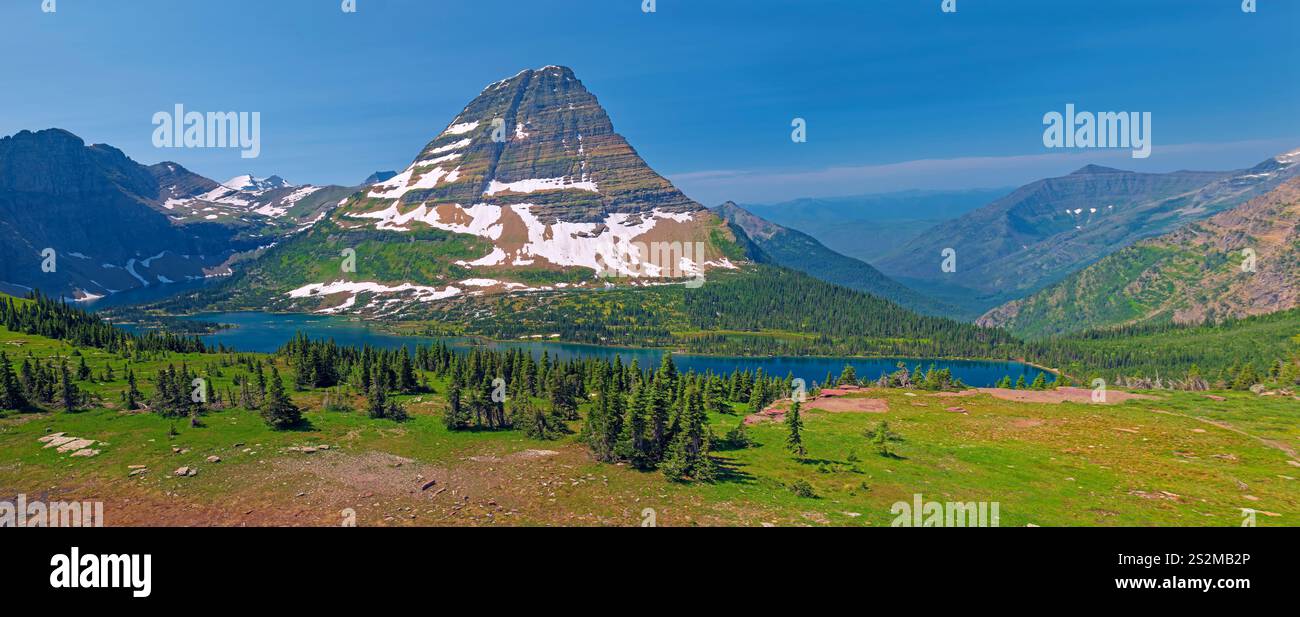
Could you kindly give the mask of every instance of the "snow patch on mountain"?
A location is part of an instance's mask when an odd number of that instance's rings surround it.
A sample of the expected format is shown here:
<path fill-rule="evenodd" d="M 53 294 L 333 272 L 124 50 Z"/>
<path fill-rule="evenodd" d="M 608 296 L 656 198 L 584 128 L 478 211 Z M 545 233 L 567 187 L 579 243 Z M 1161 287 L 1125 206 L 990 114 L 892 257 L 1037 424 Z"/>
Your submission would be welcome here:
<path fill-rule="evenodd" d="M 364 213 L 347 213 L 348 217 L 374 220 L 376 229 L 392 231 L 410 231 L 411 223 L 418 222 L 434 228 L 486 238 L 497 244 L 489 254 L 476 260 L 456 262 L 463 267 L 520 266 L 534 265 L 539 258 L 560 267 L 579 267 L 631 277 L 646 276 L 651 277 L 693 275 L 700 273 L 702 256 L 686 252 L 690 247 L 679 247 L 680 258 L 672 265 L 663 262 L 663 255 L 650 255 L 655 249 L 637 240 L 646 236 L 662 221 L 691 222 L 692 213 L 676 213 L 657 210 L 647 214 L 611 213 L 600 223 L 586 223 L 557 221 L 546 225 L 533 211 L 533 203 L 502 206 L 481 203 L 468 208 L 452 205 L 433 207 L 422 204 L 404 213 L 396 202 L 386 209 Z M 508 251 L 500 245 L 505 226 L 504 217 L 506 208 L 522 221 L 527 231 L 526 241 Z M 728 261 L 726 266 L 715 264 L 702 264 L 734 268 Z"/>
<path fill-rule="evenodd" d="M 388 199 L 399 200 L 409 192 L 415 190 L 436 188 L 440 182 L 452 183 L 458 180 L 460 175 L 459 168 L 448 171 L 439 166 L 421 173 L 419 177 L 413 181 L 417 172 L 422 163 L 418 162 L 413 164 L 400 174 L 384 182 L 372 185 L 372 190 L 367 193 L 369 197 L 379 199 Z"/>
<path fill-rule="evenodd" d="M 269 203 L 253 210 L 255 213 L 270 217 L 275 218 L 285 215 L 296 203 L 316 192 L 320 191 L 323 187 L 309 186 L 301 187 L 282 199 L 277 203 Z M 317 216 L 317 221 L 321 218 Z"/>
<path fill-rule="evenodd" d="M 467 138 L 446 145 L 431 149 L 428 153 L 433 154 L 439 154 L 450 151 L 462 149 L 471 145 L 472 139 Z"/>
<path fill-rule="evenodd" d="M 501 206 L 478 204 L 469 208 L 462 208 L 458 206 L 443 206 L 454 210 L 456 220 L 467 217 L 469 222 L 443 221 L 437 209 L 422 204 L 404 214 L 400 212 L 399 206 L 396 202 L 386 209 L 374 212 L 346 215 L 353 218 L 376 219 L 376 229 L 395 231 L 409 231 L 408 224 L 414 221 L 447 231 L 472 235 L 497 240 L 501 237 L 503 227 L 499 223 L 501 216 Z"/>
<path fill-rule="evenodd" d="M 454 263 L 463 267 L 487 267 L 505 265 L 509 258 L 508 254 L 504 250 L 499 247 L 495 247 L 487 256 L 471 261 L 460 260 Z M 516 261 L 515 265 L 531 265 L 531 261 L 527 264 L 521 264 Z"/>
<path fill-rule="evenodd" d="M 525 194 L 543 191 L 570 190 L 581 190 L 599 193 L 598 185 L 594 181 L 584 180 L 569 183 L 568 178 L 560 177 L 557 178 L 530 179 L 512 182 L 501 182 L 493 179 L 484 194 L 490 196 L 502 193 L 516 193 Z"/>
<path fill-rule="evenodd" d="M 197 201 L 220 203 L 242 207 L 246 207 L 253 204 L 241 190 L 222 185 L 197 197 Z M 175 205 L 183 205 L 190 202 L 186 201 L 174 204 Z"/>
<path fill-rule="evenodd" d="M 289 291 L 287 296 L 297 299 L 328 296 L 346 293 L 351 295 L 342 305 L 318 312 L 340 312 L 356 305 L 357 294 L 368 293 L 379 295 L 410 295 L 412 300 L 425 303 L 450 298 L 461 294 L 462 290 L 454 286 L 448 286 L 442 289 L 434 287 L 406 284 L 391 286 L 373 282 L 359 282 L 337 281 L 327 284 L 311 284 Z"/>
<path fill-rule="evenodd" d="M 444 131 L 443 135 L 459 135 L 467 133 L 477 128 L 480 123 L 476 121 L 454 124 L 450 126 Z"/>
<path fill-rule="evenodd" d="M 461 154 L 457 153 L 453 153 L 430 159 L 422 160 L 414 164 L 418 167 L 421 166 L 429 166 L 457 159 L 461 157 Z"/>
<path fill-rule="evenodd" d="M 294 186 L 278 176 L 272 176 L 268 178 L 257 178 L 249 174 L 235 177 L 221 184 L 233 190 L 255 194 L 260 194 L 272 190 L 283 188 L 289 188 Z"/>

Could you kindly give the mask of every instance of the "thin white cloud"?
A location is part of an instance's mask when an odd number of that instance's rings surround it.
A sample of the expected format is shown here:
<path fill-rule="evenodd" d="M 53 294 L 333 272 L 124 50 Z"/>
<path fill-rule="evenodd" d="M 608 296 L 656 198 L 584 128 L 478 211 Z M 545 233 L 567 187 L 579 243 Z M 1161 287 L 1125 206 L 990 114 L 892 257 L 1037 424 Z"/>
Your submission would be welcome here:
<path fill-rule="evenodd" d="M 1019 155 L 924 159 L 872 165 L 840 166 L 809 170 L 735 169 L 704 170 L 670 175 L 669 179 L 690 196 L 708 206 L 728 200 L 755 203 L 769 203 L 804 197 L 828 197 L 916 189 L 953 189 L 1018 185 L 1039 179 L 1067 174 L 1087 164 L 1096 164 L 1131 170 L 1156 172 L 1183 169 L 1215 170 L 1248 167 L 1269 157 L 1295 148 L 1300 143 L 1298 139 L 1249 140 L 1221 143 L 1193 143 L 1157 146 L 1149 159 L 1132 159 L 1128 150 L 1079 150 Z"/>

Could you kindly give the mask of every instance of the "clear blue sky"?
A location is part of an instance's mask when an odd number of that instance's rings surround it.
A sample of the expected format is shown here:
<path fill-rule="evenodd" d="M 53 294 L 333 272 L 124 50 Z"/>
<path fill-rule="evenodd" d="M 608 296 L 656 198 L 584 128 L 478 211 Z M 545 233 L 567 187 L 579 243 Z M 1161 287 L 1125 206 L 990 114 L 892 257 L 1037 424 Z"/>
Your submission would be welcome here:
<path fill-rule="evenodd" d="M 484 85 L 530 67 L 567 64 L 602 101 L 619 129 L 654 167 L 708 206 L 728 198 L 749 202 L 906 189 L 1013 185 L 1094 162 L 1133 169 L 1237 168 L 1300 146 L 1300 1 L 1258 0 L 1259 13 L 1244 14 L 1238 0 L 958 0 L 957 14 L 940 13 L 940 0 L 658 0 L 656 14 L 643 14 L 639 0 L 358 0 L 358 13 L 344 15 L 337 0 L 57 0 L 57 13 L 42 14 L 39 0 L 0 0 L 0 134 L 51 127 L 67 128 L 90 142 L 113 144 L 144 164 L 172 159 L 219 181 L 242 173 L 279 174 L 296 183 L 356 183 L 376 169 L 401 169 Z M 1042 115 L 1070 103 L 1092 111 L 1152 111 L 1155 152 L 1143 162 L 1122 151 L 1047 151 L 1042 144 Z M 156 150 L 151 144 L 151 116 L 179 102 L 194 110 L 261 111 L 262 157 L 246 161 L 234 150 Z M 795 145 L 788 137 L 794 116 L 808 120 L 809 142 Z"/>

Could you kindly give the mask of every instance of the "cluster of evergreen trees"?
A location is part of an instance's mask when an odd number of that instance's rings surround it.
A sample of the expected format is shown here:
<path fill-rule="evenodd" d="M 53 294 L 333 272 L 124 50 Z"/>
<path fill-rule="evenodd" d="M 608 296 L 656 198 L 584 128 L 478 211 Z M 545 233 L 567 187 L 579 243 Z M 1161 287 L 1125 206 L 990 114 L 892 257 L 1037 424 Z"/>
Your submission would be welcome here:
<path fill-rule="evenodd" d="M 38 405 L 55 406 L 66 411 L 76 411 L 85 405 L 89 397 L 74 381 L 77 377 L 68 366 L 66 358 L 50 359 L 44 362 L 30 355 L 24 359 L 17 372 L 7 354 L 0 350 L 0 410 L 34 410 Z M 87 370 L 83 361 L 80 366 L 82 370 Z"/>
<path fill-rule="evenodd" d="M 211 380 L 198 378 L 184 362 L 178 370 L 173 364 L 160 370 L 156 377 L 156 390 L 149 403 L 153 412 L 164 417 L 176 418 L 187 417 L 197 417 L 209 405 L 218 405 L 220 400 L 214 390 Z M 125 397 L 133 398 L 129 388 Z"/>
<path fill-rule="evenodd" d="M 1239 390 L 1249 390 L 1262 384 L 1274 384 L 1280 387 L 1293 389 L 1300 386 L 1300 359 L 1294 359 L 1288 360 L 1278 359 L 1269 365 L 1267 371 L 1261 371 L 1252 363 L 1235 364 L 1225 369 L 1221 383 L 1228 389 Z M 1192 370 L 1189 374 L 1200 378 L 1200 369 L 1194 364 Z"/>
<path fill-rule="evenodd" d="M 129 333 L 63 301 L 49 298 L 34 290 L 27 298 L 28 302 L 15 302 L 11 297 L 0 297 L 0 324 L 9 330 L 65 341 L 77 346 L 99 348 L 115 353 L 135 351 L 166 351 L 184 353 L 202 353 L 208 350 L 197 337 L 187 337 L 156 331 L 143 334 Z"/>
<path fill-rule="evenodd" d="M 449 379 L 448 408 L 444 418 L 446 425 L 452 430 L 522 428 L 530 435 L 540 438 L 552 438 L 568 431 L 565 422 L 578 419 L 578 406 L 580 399 L 586 397 L 585 377 L 587 362 L 553 362 L 546 352 L 539 362 L 528 352 L 517 349 L 499 352 L 474 349 L 464 355 L 453 355 L 442 375 Z M 544 413 L 532 400 L 541 397 L 549 400 L 550 414 Z"/>
<path fill-rule="evenodd" d="M 829 373 L 822 383 L 824 387 L 837 387 L 842 385 L 871 386 L 882 388 L 918 389 L 930 391 L 949 391 L 966 389 L 968 386 L 953 376 L 950 369 L 936 367 L 933 363 L 926 372 L 918 363 L 913 370 L 909 370 L 906 363 L 899 361 L 895 373 L 882 373 L 880 377 L 873 381 L 864 381 L 858 378 L 856 370 L 852 365 L 846 364 L 840 375 L 836 377 Z"/>
<path fill-rule="evenodd" d="M 446 346 L 418 346 L 414 358 L 407 346 L 396 350 L 380 350 L 367 345 L 359 348 L 340 346 L 333 341 L 311 341 L 304 333 L 299 333 L 279 350 L 278 355 L 285 358 L 295 370 L 295 386 L 299 389 L 327 388 L 344 383 L 354 384 L 368 396 L 375 387 L 390 392 L 408 394 L 428 391 L 428 385 L 421 380 L 416 369 L 438 373 L 444 370 L 451 354 Z"/>
<path fill-rule="evenodd" d="M 670 356 L 666 356 L 656 371 L 642 371 L 635 363 L 624 371 L 620 361 L 600 366 L 592 377 L 595 385 L 595 399 L 586 418 L 581 436 L 597 459 L 608 462 L 623 462 L 640 469 L 658 469 L 672 480 L 711 481 L 719 471 L 709 453 L 716 447 L 745 447 L 748 443 L 742 419 L 721 441 L 713 434 L 708 414 L 733 414 L 732 403 L 748 403 L 750 410 L 762 410 L 775 401 L 792 393 L 792 377 L 782 379 L 765 376 L 761 370 L 754 372 L 735 371 L 728 377 L 707 373 L 679 373 Z"/>
<path fill-rule="evenodd" d="M 389 351 L 338 346 L 332 341 L 313 341 L 299 334 L 279 351 L 296 370 L 295 382 L 306 389 L 347 384 L 367 394 L 371 416 L 405 418 L 405 410 L 392 410 L 392 395 L 431 391 L 422 376 L 427 373 L 447 382 L 447 404 L 444 421 L 451 430 L 521 430 L 533 438 L 552 439 L 570 432 L 568 423 L 579 419 L 579 404 L 591 403 L 580 437 L 599 461 L 622 461 L 641 469 L 659 469 L 674 479 L 709 480 L 717 473 L 709 453 L 716 439 L 709 427 L 708 413 L 733 413 L 731 402 L 748 403 L 753 409 L 762 409 L 790 392 L 792 378 L 773 378 L 761 372 L 735 371 L 729 376 L 678 372 L 669 355 L 657 370 L 642 370 L 636 362 L 626 366 L 618 356 L 611 360 L 590 358 L 556 361 L 545 351 L 539 359 L 521 348 L 499 351 L 477 348 L 458 354 L 443 344 L 417 346 L 413 355 L 405 348 Z M 743 428 L 738 427 L 725 441 L 743 440 Z"/>
<path fill-rule="evenodd" d="M 409 394 L 432 391 L 420 371 L 440 373 L 445 371 L 452 355 L 446 346 L 418 346 L 414 358 L 406 346 L 396 350 L 379 350 L 367 345 L 360 348 L 339 346 L 333 341 L 312 341 L 300 332 L 278 352 L 295 370 L 294 386 L 300 390 L 329 388 L 344 384 L 353 385 L 368 398 L 367 413 L 372 417 L 404 421 L 409 417 L 404 407 L 392 397 L 397 394 Z"/>
<path fill-rule="evenodd" d="M 200 377 L 183 362 L 179 369 L 170 364 L 156 375 L 156 391 L 149 401 L 150 410 L 164 417 L 179 418 L 188 416 L 195 425 L 203 413 L 211 409 L 225 407 L 232 401 L 237 400 L 240 407 L 259 413 L 269 426 L 278 430 L 295 427 L 303 423 L 302 410 L 294 403 L 285 389 L 278 369 L 273 363 L 263 363 L 262 359 L 246 355 L 231 354 L 222 357 L 221 364 L 241 366 L 247 371 L 232 378 L 238 391 L 227 390 L 224 394 L 214 387 L 214 378 L 223 374 L 219 367 L 209 367 L 206 376 Z M 128 388 L 123 393 L 123 401 L 127 409 L 135 409 L 142 396 L 137 389 L 133 371 L 128 371 Z"/>
<path fill-rule="evenodd" d="M 1050 384 L 1046 379 L 1046 373 L 1040 372 L 1032 382 L 1028 382 L 1022 373 L 1013 383 L 1010 376 L 1005 376 L 995 384 L 995 387 L 1005 389 L 1027 390 L 1042 391 L 1064 386 L 1069 386 L 1071 382 L 1068 377 L 1062 376 L 1057 376 Z"/>

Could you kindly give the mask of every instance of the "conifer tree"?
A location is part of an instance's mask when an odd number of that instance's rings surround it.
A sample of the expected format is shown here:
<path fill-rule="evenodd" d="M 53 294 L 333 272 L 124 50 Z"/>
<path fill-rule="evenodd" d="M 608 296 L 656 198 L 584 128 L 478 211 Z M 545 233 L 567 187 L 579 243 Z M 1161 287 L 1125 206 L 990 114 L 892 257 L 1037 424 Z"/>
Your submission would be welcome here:
<path fill-rule="evenodd" d="M 281 379 L 277 369 L 272 366 L 268 393 L 262 405 L 261 415 L 268 425 L 277 430 L 283 430 L 298 425 L 302 419 L 301 411 L 292 401 L 286 393 Z"/>
<path fill-rule="evenodd" d="M 857 376 L 855 368 L 850 364 L 846 364 L 839 378 L 838 383 L 840 384 L 853 385 L 857 385 Z"/>
<path fill-rule="evenodd" d="M 79 405 L 79 393 L 76 385 L 72 382 L 72 378 L 70 372 L 67 367 L 66 363 L 60 363 L 60 404 L 65 412 L 72 412 L 76 411 Z"/>
<path fill-rule="evenodd" d="M 647 400 L 650 432 L 649 441 L 650 452 L 652 460 L 661 460 L 665 454 L 670 442 L 669 425 L 669 400 L 668 383 L 656 376 L 649 387 L 647 394 Z"/>
<path fill-rule="evenodd" d="M 28 405 L 19 380 L 15 373 L 8 357 L 4 352 L 0 352 L 0 409 L 11 410 L 18 410 L 25 409 Z"/>
<path fill-rule="evenodd" d="M 868 430 L 864 434 L 869 440 L 872 445 L 876 448 L 879 455 L 883 457 L 889 457 L 893 456 L 889 448 L 889 442 L 899 439 L 889 428 L 887 422 L 881 421 L 874 430 Z"/>
<path fill-rule="evenodd" d="M 368 413 L 369 417 L 377 419 L 385 417 L 388 409 L 388 399 L 386 387 L 382 384 L 373 384 L 368 399 Z"/>
<path fill-rule="evenodd" d="M 646 410 L 650 398 L 646 395 L 648 387 L 638 382 L 629 403 L 617 446 L 617 454 L 619 458 L 626 461 L 634 467 L 640 469 L 647 469 L 653 466 L 652 452 L 647 434 L 647 423 Z"/>
<path fill-rule="evenodd" d="M 127 388 L 124 401 L 125 406 L 128 411 L 137 409 L 143 397 L 138 388 L 134 372 L 132 369 L 127 369 Z"/>
<path fill-rule="evenodd" d="M 397 389 L 403 393 L 410 393 L 415 391 L 416 383 L 416 379 L 411 357 L 407 346 L 402 346 L 400 353 L 397 383 Z"/>
<path fill-rule="evenodd" d="M 760 413 L 773 401 L 765 384 L 763 381 L 756 381 L 751 388 L 751 393 L 749 401 L 750 413 Z"/>
<path fill-rule="evenodd" d="M 444 425 L 448 430 L 460 430 L 465 428 L 464 416 L 462 406 L 462 391 L 460 385 L 454 377 L 449 383 L 447 393 L 448 405 L 443 417 Z"/>
<path fill-rule="evenodd" d="M 806 456 L 806 450 L 803 443 L 802 436 L 802 430 L 803 424 L 800 416 L 801 406 L 800 402 L 794 401 L 786 415 L 785 422 L 788 432 L 787 438 L 785 444 L 786 449 L 797 457 L 801 459 Z"/>
<path fill-rule="evenodd" d="M 252 410 L 256 408 L 252 393 L 249 383 L 246 379 L 241 381 L 240 386 L 240 406 L 248 410 Z"/>
<path fill-rule="evenodd" d="M 732 429 L 726 434 L 725 439 L 727 446 L 732 449 L 742 449 L 751 447 L 754 444 L 748 434 L 745 420 L 743 417 L 738 423 L 736 427 Z"/>
<path fill-rule="evenodd" d="M 602 376 L 598 392 L 598 400 L 589 413 L 583 428 L 583 435 L 594 457 L 601 461 L 612 461 L 617 459 L 616 449 L 619 436 L 622 432 L 623 413 L 625 408 L 624 396 L 615 390 L 613 372 L 607 372 Z"/>
<path fill-rule="evenodd" d="M 559 370 L 551 370 L 548 379 L 548 386 L 553 414 L 566 420 L 577 420 L 578 411 L 577 394 L 573 385 L 573 380 Z"/>
<path fill-rule="evenodd" d="M 37 378 L 35 374 L 29 359 L 25 358 L 21 367 L 19 374 L 19 381 L 24 393 L 28 399 L 38 398 Z"/>
<path fill-rule="evenodd" d="M 1039 373 L 1030 385 L 1030 389 L 1038 391 L 1047 390 L 1047 385 L 1046 379 L 1044 373 Z"/>
<path fill-rule="evenodd" d="M 716 477 L 716 467 L 709 454 L 710 446 L 710 438 L 706 424 L 707 420 L 702 399 L 698 390 L 692 388 L 686 395 L 686 406 L 681 415 L 681 428 L 674 437 L 663 463 L 659 466 L 667 478 L 676 481 L 690 480 L 709 482 Z"/>
<path fill-rule="evenodd" d="M 512 409 L 513 425 L 522 428 L 526 436 L 532 439 L 545 440 L 557 439 L 564 431 L 563 421 L 553 415 L 549 416 L 540 408 L 523 396 L 512 399 Z"/>
<path fill-rule="evenodd" d="M 264 405 L 267 397 L 267 380 L 263 370 L 261 361 L 259 359 L 256 364 L 256 394 L 257 396 L 255 404 L 252 408 L 257 409 Z"/>

